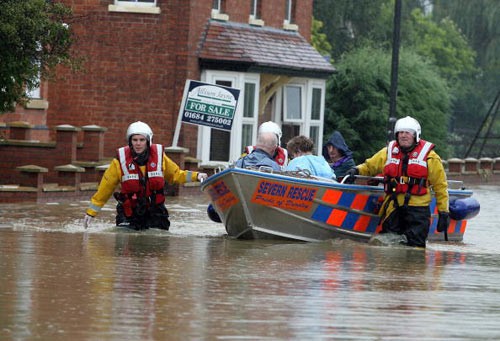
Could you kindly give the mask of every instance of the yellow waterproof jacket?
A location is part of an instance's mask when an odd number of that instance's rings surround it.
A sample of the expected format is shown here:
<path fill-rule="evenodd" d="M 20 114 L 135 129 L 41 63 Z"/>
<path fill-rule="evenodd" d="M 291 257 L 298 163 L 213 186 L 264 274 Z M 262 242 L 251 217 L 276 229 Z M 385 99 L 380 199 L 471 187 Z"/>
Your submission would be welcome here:
<path fill-rule="evenodd" d="M 97 192 L 92 196 L 90 205 L 86 212 L 89 216 L 96 216 L 104 205 L 105 205 L 110 198 L 121 181 L 121 169 L 119 160 L 115 158 L 112 161 L 110 165 L 104 174 L 99 185 Z M 165 181 L 171 184 L 179 184 L 189 182 L 197 182 L 198 172 L 195 172 L 183 170 L 164 153 L 163 154 L 163 158 L 162 169 Z M 145 173 L 146 166 L 140 166 L 141 171 L 144 175 Z"/>
<path fill-rule="evenodd" d="M 427 159 L 428 174 L 427 183 L 428 188 L 432 189 L 436 196 L 438 212 L 449 212 L 449 206 L 448 185 L 446 175 L 440 156 L 433 150 L 431 150 Z M 387 160 L 387 147 L 385 147 L 363 163 L 357 166 L 360 175 L 369 176 L 375 176 L 382 174 Z M 431 202 L 431 191 L 428 191 L 427 194 L 421 196 L 415 195 L 411 195 L 408 206 L 429 206 Z M 397 201 L 400 206 L 404 205 L 404 192 L 397 194 Z M 394 209 L 392 200 L 385 211 L 385 216 L 388 216 Z M 383 206 L 385 206 L 387 201 L 390 200 L 391 195 L 386 195 Z"/>

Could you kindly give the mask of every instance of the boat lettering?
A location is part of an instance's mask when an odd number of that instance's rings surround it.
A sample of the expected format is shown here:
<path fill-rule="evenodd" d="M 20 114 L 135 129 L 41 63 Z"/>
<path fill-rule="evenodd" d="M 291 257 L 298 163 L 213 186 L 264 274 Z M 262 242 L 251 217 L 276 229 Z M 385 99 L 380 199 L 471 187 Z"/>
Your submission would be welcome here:
<path fill-rule="evenodd" d="M 302 187 L 298 187 L 292 186 L 289 191 L 287 197 L 291 199 L 296 199 L 306 201 L 312 201 L 316 193 L 316 189 Z"/>
<path fill-rule="evenodd" d="M 273 196 L 277 196 L 284 197 L 286 192 L 289 186 L 276 183 L 271 183 L 266 181 L 262 181 L 259 185 L 258 192 L 260 194 Z"/>
<path fill-rule="evenodd" d="M 318 189 L 308 187 L 269 181 L 265 180 L 261 180 L 255 188 L 251 201 L 253 203 L 266 206 L 272 206 L 287 209 L 301 211 L 309 211 L 311 208 Z"/>
<path fill-rule="evenodd" d="M 236 204 L 238 200 L 225 183 L 222 180 L 215 183 L 211 186 L 207 188 L 207 192 L 211 198 L 214 204 L 223 211 Z"/>
<path fill-rule="evenodd" d="M 208 191 L 209 194 L 214 200 L 218 198 L 223 196 L 229 192 L 229 190 L 223 181 L 219 181 L 209 188 Z"/>

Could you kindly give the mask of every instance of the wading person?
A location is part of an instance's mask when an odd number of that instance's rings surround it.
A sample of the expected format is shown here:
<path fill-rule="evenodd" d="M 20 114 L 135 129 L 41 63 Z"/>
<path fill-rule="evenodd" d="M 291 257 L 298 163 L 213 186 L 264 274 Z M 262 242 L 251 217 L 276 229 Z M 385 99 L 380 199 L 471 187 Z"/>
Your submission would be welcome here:
<path fill-rule="evenodd" d="M 449 201 L 447 180 L 440 156 L 433 150 L 434 144 L 420 139 L 421 129 L 419 122 L 409 115 L 397 121 L 394 128 L 396 140 L 389 142 L 388 146 L 384 148 L 363 163 L 348 171 L 349 178 L 345 180 L 351 183 L 356 175 L 374 176 L 383 172 L 385 196 L 381 212 L 382 233 L 392 233 L 398 235 L 397 242 L 410 246 L 425 247 L 430 223 L 431 188 L 435 194 L 439 215 L 437 230 L 441 232 L 446 231 L 449 223 Z"/>
<path fill-rule="evenodd" d="M 168 230 L 170 225 L 168 212 L 164 204 L 165 200 L 164 190 L 165 182 L 172 183 L 180 183 L 202 181 L 206 178 L 208 174 L 181 170 L 164 152 L 161 144 L 152 144 L 153 133 L 150 127 L 145 123 L 139 121 L 133 123 L 128 127 L 126 135 L 128 145 L 118 149 L 116 157 L 105 172 L 99 185 L 97 192 L 92 196 L 90 205 L 84 218 L 84 227 L 88 228 L 93 218 L 97 215 L 113 194 L 118 202 L 117 207 L 116 226 L 124 226 L 138 230 L 150 228 L 158 228 Z M 121 183 L 121 192 L 114 192 L 117 185 Z"/>

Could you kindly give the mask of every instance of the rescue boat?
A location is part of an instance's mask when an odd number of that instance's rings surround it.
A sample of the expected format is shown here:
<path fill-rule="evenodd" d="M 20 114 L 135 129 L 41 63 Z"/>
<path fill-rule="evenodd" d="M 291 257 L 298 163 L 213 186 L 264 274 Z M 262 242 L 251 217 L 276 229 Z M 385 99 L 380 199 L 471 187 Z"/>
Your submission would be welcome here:
<path fill-rule="evenodd" d="M 312 176 L 306 171 L 276 173 L 265 168 L 255 169 L 228 168 L 209 177 L 201 186 L 201 190 L 209 196 L 211 203 L 208 209 L 208 213 L 212 220 L 223 223 L 229 237 L 244 239 L 285 239 L 310 242 L 339 238 L 367 242 L 381 230 L 379 215 L 384 195 L 383 187 L 379 185 L 368 185 L 366 179 L 359 179 L 361 183 L 347 184 Z M 464 188 L 462 183 L 457 181 L 449 181 L 450 211 L 450 222 L 447 232 L 447 240 L 452 241 L 462 241 L 466 230 L 468 220 L 477 215 L 480 209 L 479 203 L 472 197 L 473 191 Z M 430 205 L 431 221 L 428 240 L 444 240 L 443 234 L 436 231 L 438 216 L 435 197 Z"/>

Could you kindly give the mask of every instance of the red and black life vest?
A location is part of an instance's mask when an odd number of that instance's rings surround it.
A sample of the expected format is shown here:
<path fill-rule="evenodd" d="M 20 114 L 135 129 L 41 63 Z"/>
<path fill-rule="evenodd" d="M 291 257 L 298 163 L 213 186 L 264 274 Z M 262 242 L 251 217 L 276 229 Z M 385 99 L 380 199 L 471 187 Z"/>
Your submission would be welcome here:
<path fill-rule="evenodd" d="M 287 150 L 279 146 L 276 149 L 273 159 L 279 165 L 283 167 L 287 165 L 288 163 L 288 154 Z M 247 146 L 245 149 L 245 154 L 249 154 L 256 149 L 256 146 Z"/>
<path fill-rule="evenodd" d="M 151 144 L 149 156 L 146 165 L 146 173 L 143 175 L 138 164 L 134 162 L 131 149 L 128 145 L 117 150 L 121 171 L 121 196 L 126 217 L 131 217 L 139 202 L 147 209 L 152 206 L 163 204 L 165 200 L 164 191 L 164 175 L 162 170 L 163 154 L 163 147 L 159 144 Z"/>
<path fill-rule="evenodd" d="M 391 141 L 387 148 L 387 160 L 384 169 L 384 188 L 387 193 L 408 193 L 412 195 L 424 195 L 428 192 L 427 183 L 428 174 L 427 159 L 430 152 L 434 147 L 434 144 L 420 139 L 414 149 L 407 153 L 403 152 L 397 141 Z"/>

